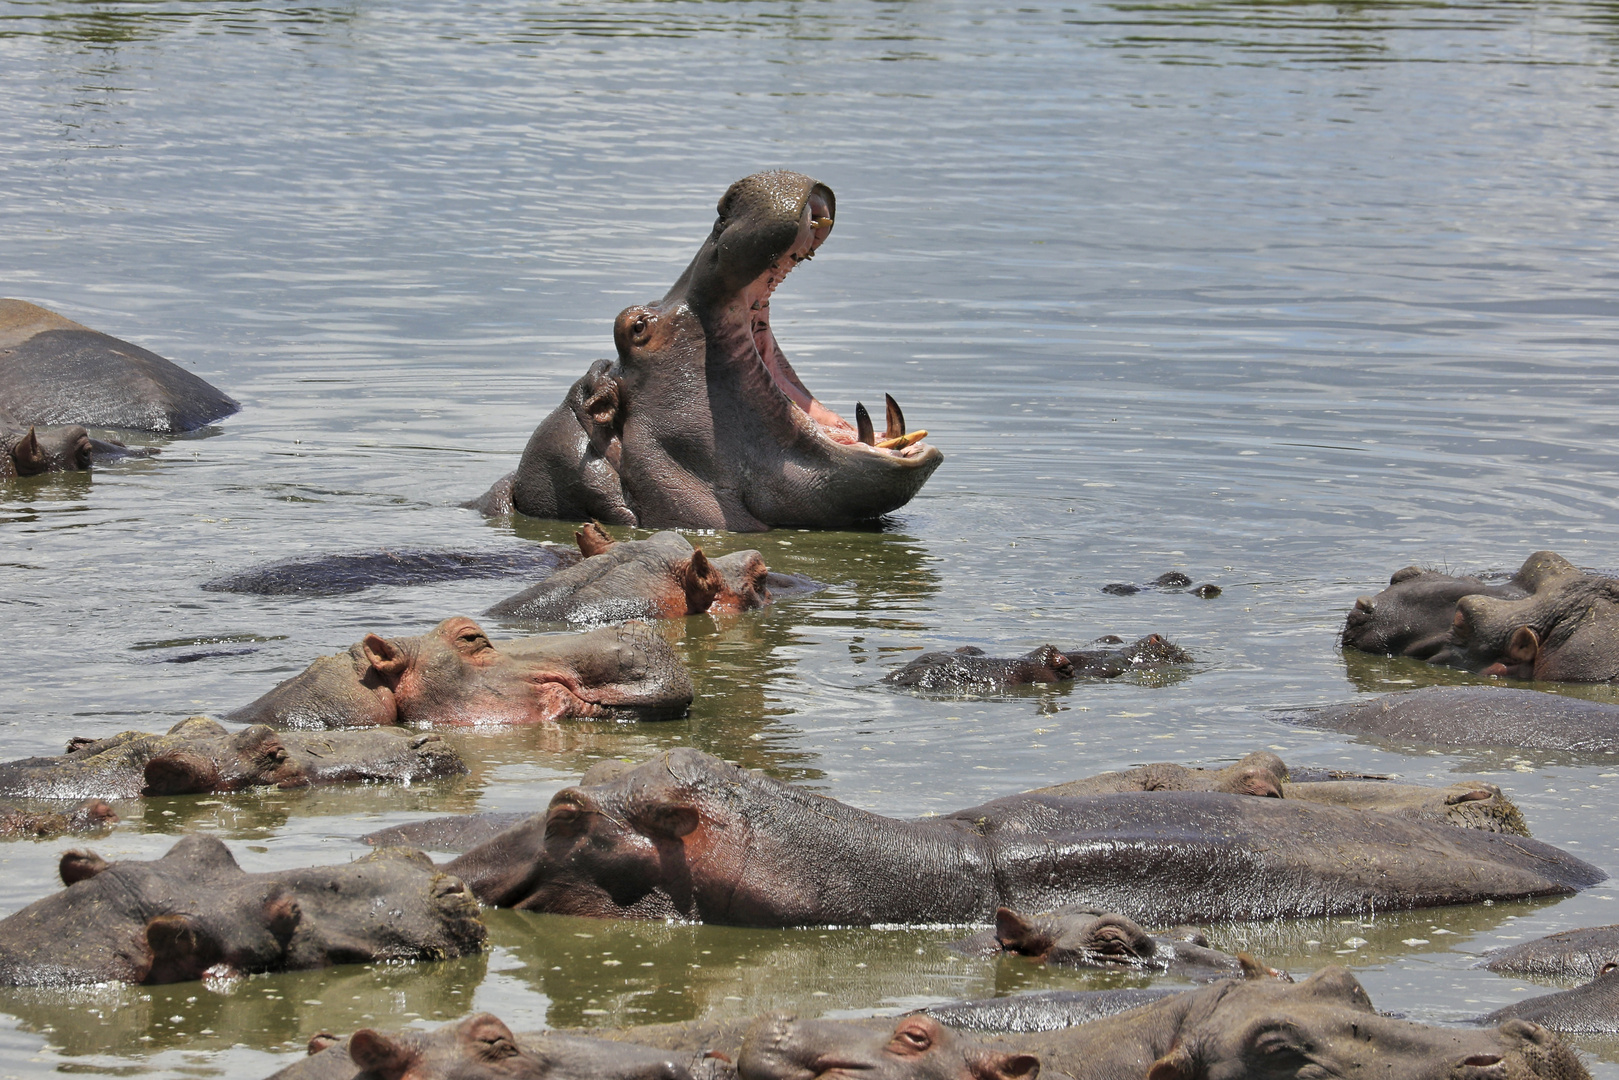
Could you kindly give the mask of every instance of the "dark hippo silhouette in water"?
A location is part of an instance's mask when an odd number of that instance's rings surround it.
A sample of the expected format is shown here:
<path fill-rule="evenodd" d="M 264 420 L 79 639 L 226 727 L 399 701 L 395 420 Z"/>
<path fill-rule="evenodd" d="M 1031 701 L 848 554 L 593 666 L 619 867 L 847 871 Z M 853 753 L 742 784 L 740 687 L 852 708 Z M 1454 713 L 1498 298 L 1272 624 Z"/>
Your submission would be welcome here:
<path fill-rule="evenodd" d="M 1606 878 L 1602 871 L 1548 845 L 1517 836 L 1415 822 L 1390 815 L 1303 802 L 1200 792 L 1144 792 L 1071 798 L 1022 794 L 944 816 L 910 821 L 881 817 L 733 766 L 695 750 L 681 748 L 597 782 L 565 788 L 547 809 L 446 864 L 488 904 L 595 917 L 681 918 L 754 926 L 987 921 L 1001 905 L 1035 911 L 1080 903 L 1159 924 L 1403 909 L 1513 897 L 1564 895 Z"/>
<path fill-rule="evenodd" d="M 627 308 L 614 320 L 615 360 L 597 360 L 531 437 L 516 471 L 473 504 L 490 515 L 512 509 L 538 518 L 597 519 L 607 524 L 758 531 L 777 526 L 838 527 L 878 518 L 909 502 L 943 459 L 942 452 L 907 432 L 898 406 L 890 405 L 886 437 L 878 441 L 862 406 L 853 425 L 815 400 L 789 364 L 770 327 L 771 294 L 794 267 L 813 256 L 832 229 L 836 202 L 830 187 L 795 172 L 765 172 L 734 183 L 719 201 L 717 222 L 694 259 L 661 301 Z"/>
<path fill-rule="evenodd" d="M 344 963 L 452 958 L 480 951 L 486 934 L 476 902 L 461 881 L 435 868 L 421 852 L 387 848 L 345 865 L 256 873 L 242 871 L 223 842 L 206 834 L 183 837 L 159 860 L 107 862 L 88 852 L 68 852 L 59 867 L 66 888 L 0 920 L 0 985 L 72 985 L 114 981 L 151 984 L 187 981 L 208 975 L 230 977 L 256 972 L 309 969 Z"/>
<path fill-rule="evenodd" d="M 111 427 L 170 433 L 194 430 L 239 411 L 238 403 L 195 375 L 153 352 L 91 329 L 48 310 L 20 300 L 0 298 L 0 406 L 25 424 Z"/>
<path fill-rule="evenodd" d="M 455 616 L 420 636 L 392 638 L 371 634 L 344 653 L 320 658 L 301 674 L 284 681 L 247 706 L 227 714 L 226 720 L 284 728 L 337 728 L 395 724 L 458 725 L 545 723 L 569 718 L 662 719 L 683 715 L 694 696 L 689 675 L 669 644 L 641 622 L 608 627 L 581 634 L 554 634 L 492 642 L 474 620 Z"/>
<path fill-rule="evenodd" d="M 991 657 L 977 646 L 963 646 L 951 652 L 927 652 L 882 678 L 884 684 L 929 692 L 972 694 L 1000 692 L 1012 687 L 1090 678 L 1111 679 L 1130 671 L 1157 671 L 1194 662 L 1190 654 L 1157 634 L 1150 634 L 1128 645 L 1115 635 L 1107 635 L 1082 648 L 1060 650 L 1048 643 L 1020 657 L 1004 658 Z"/>

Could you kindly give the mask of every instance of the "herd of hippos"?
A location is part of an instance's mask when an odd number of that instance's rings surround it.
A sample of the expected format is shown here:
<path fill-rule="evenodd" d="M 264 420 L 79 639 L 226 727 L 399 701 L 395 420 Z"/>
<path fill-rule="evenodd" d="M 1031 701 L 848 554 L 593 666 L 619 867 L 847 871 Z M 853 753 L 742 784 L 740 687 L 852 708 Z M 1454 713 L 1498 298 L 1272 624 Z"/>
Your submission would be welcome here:
<path fill-rule="evenodd" d="M 895 1019 L 808 1021 L 782 1014 L 578 1034 L 516 1034 L 487 1013 L 433 1030 L 314 1035 L 307 1059 L 276 1074 L 289 1080 L 523 1078 L 809 1080 L 860 1073 L 874 1080 L 1079 1080 L 1364 1077 L 1453 1080 L 1574 1080 L 1588 1073 L 1555 1032 L 1619 1032 L 1619 925 L 1573 931 L 1491 953 L 1486 964 L 1499 972 L 1589 981 L 1478 1017 L 1478 1027 L 1433 1027 L 1379 1014 L 1350 973 L 1328 966 L 1297 982 L 1252 957 L 1212 950 L 1194 924 L 1347 914 L 1571 894 L 1605 879 L 1605 872 L 1530 836 L 1523 817 L 1496 786 L 1469 781 L 1436 788 L 1288 766 L 1267 752 L 1218 770 L 1161 764 L 1081 779 L 914 821 L 885 818 L 682 747 L 641 764 L 601 761 L 536 816 L 457 815 L 361 837 L 376 850 L 344 865 L 247 874 L 218 839 L 191 834 L 157 860 L 108 863 L 83 850 L 61 856 L 63 888 L 0 921 L 0 985 L 156 984 L 384 960 L 446 960 L 482 948 L 481 905 L 602 918 L 679 919 L 748 927 L 953 923 L 994 925 L 957 946 L 968 954 L 1020 953 L 1045 964 L 1171 974 L 1199 988 L 1052 993 L 935 1007 Z M 697 256 L 662 301 L 628 308 L 615 321 L 616 358 L 595 362 L 534 434 L 516 470 L 469 506 L 582 521 L 577 555 L 545 549 L 542 580 L 488 611 L 503 622 L 572 630 L 496 642 L 464 615 L 413 638 L 369 635 L 222 718 L 190 717 L 166 732 L 71 740 L 61 755 L 0 763 L 0 836 L 104 830 L 118 819 L 106 800 L 360 781 L 414 781 L 467 770 L 437 727 L 593 719 L 654 720 L 684 715 L 694 692 L 683 662 L 648 622 L 702 612 L 755 610 L 816 583 L 770 571 L 756 550 L 711 559 L 673 530 L 618 542 L 602 527 L 751 530 L 838 526 L 878 518 L 908 501 L 943 459 L 889 398 L 881 438 L 861 405 L 852 424 L 816 401 L 792 369 L 769 327 L 770 295 L 828 237 L 836 211 L 831 189 L 797 173 L 769 172 L 732 184 Z M 1619 680 L 1619 582 L 1538 551 L 1510 578 L 1482 579 L 1407 567 L 1347 613 L 1343 646 L 1517 680 L 1587 682 Z M 231 398 L 161 357 L 19 300 L 0 300 L 0 480 L 147 452 L 90 436 L 88 429 L 178 432 L 213 423 L 238 409 Z M 1601 757 L 1619 752 L 1619 708 L 1530 689 L 1431 687 L 1285 717 L 1292 722 L 1426 748 L 1513 747 Z M 1183 650 L 1156 635 L 994 658 L 972 648 L 922 655 L 884 680 L 912 691 L 971 694 L 1190 663 Z M 368 571 L 360 556 L 255 570 L 204 587 L 274 592 Z M 416 567 L 425 576 L 483 572 L 473 559 L 423 552 Z M 420 848 L 456 853 L 437 865 Z"/>

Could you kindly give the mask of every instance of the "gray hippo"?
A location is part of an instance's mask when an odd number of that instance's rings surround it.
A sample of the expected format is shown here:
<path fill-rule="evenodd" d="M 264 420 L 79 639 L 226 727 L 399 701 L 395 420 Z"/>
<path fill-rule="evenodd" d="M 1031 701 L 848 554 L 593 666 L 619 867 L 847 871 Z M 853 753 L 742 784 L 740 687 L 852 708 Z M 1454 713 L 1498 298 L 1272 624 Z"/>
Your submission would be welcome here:
<path fill-rule="evenodd" d="M 1383 911 L 1520 897 L 1565 895 L 1606 878 L 1602 871 L 1548 845 L 1518 836 L 1416 822 L 1386 814 L 1304 802 L 1200 792 L 1144 792 L 1071 798 L 1023 794 L 943 816 L 910 821 L 879 817 L 683 747 L 595 783 L 566 788 L 554 796 L 546 813 L 531 817 L 447 864 L 486 904 L 595 917 L 679 918 L 734 925 L 773 926 L 984 921 L 1002 906 L 1034 911 L 1080 903 L 1159 924 Z"/>
<path fill-rule="evenodd" d="M 1532 997 L 1497 1010 L 1478 1019 L 1479 1023 L 1494 1024 L 1512 1020 L 1531 1022 L 1556 1031 L 1577 1034 L 1619 1034 L 1619 963 L 1610 962 L 1587 984 L 1567 990 Z"/>
<path fill-rule="evenodd" d="M 102 798 L 85 799 L 79 806 L 68 809 L 41 809 L 37 806 L 8 800 L 0 801 L 0 839 L 46 839 L 66 833 L 82 833 L 103 832 L 120 820 L 116 812 Z"/>
<path fill-rule="evenodd" d="M 60 861 L 65 888 L 0 920 L 0 985 L 71 985 L 105 982 L 156 984 L 354 963 L 452 958 L 479 951 L 487 934 L 474 899 L 461 881 L 439 870 L 421 853 L 397 848 L 378 851 L 348 864 L 255 874 L 242 871 L 223 842 L 206 835 L 184 836 L 159 860 L 107 862 L 88 852 L 68 852 Z"/>
<path fill-rule="evenodd" d="M 1448 645 L 1457 601 L 1466 596 L 1481 595 L 1516 599 L 1528 595 L 1530 586 L 1525 575 L 1535 574 L 1539 561 L 1533 555 L 1511 580 L 1489 580 L 1473 576 L 1456 576 L 1416 566 L 1405 567 L 1391 575 L 1388 587 L 1374 596 L 1359 596 L 1347 616 L 1341 638 L 1342 646 L 1369 653 L 1428 660 Z"/>
<path fill-rule="evenodd" d="M 82 426 L 44 427 L 23 423 L 0 406 L 0 481 L 52 472 L 88 470 L 91 466 L 94 454 L 94 442 Z"/>
<path fill-rule="evenodd" d="M 1484 686 L 1444 686 L 1371 696 L 1355 702 L 1281 715 L 1284 722 L 1366 736 L 1389 743 L 1454 749 L 1492 747 L 1516 750 L 1551 751 L 1603 755 L 1619 752 L 1619 706 L 1532 690 Z"/>
<path fill-rule="evenodd" d="M 321 658 L 299 675 L 280 683 L 251 704 L 227 714 L 228 721 L 310 729 L 398 724 L 459 725 L 554 722 L 565 718 L 660 719 L 684 715 L 695 693 L 688 674 L 669 644 L 643 624 L 631 623 L 578 634 L 555 634 L 493 642 L 469 617 L 453 617 L 421 636 L 396 638 L 369 635 L 346 652 Z"/>
<path fill-rule="evenodd" d="M 533 516 L 646 527 L 761 531 L 775 526 L 838 527 L 879 518 L 909 502 L 944 458 L 940 450 L 920 440 L 927 432 L 907 432 L 898 406 L 890 405 L 885 437 L 879 441 L 862 406 L 853 425 L 815 399 L 794 371 L 771 330 L 771 295 L 794 267 L 812 257 L 832 230 L 836 203 L 831 188 L 797 172 L 765 172 L 734 183 L 719 200 L 717 221 L 692 262 L 660 302 L 626 308 L 614 322 L 615 359 L 596 361 L 530 438 L 517 469 L 472 505 L 491 515 L 514 510 Z"/>
<path fill-rule="evenodd" d="M 678 618 L 699 613 L 733 613 L 761 608 L 772 602 L 772 584 L 803 592 L 805 580 L 771 573 L 758 550 L 744 550 L 711 559 L 677 532 L 663 530 L 644 540 L 617 541 L 598 524 L 589 523 L 576 532 L 575 539 L 583 559 L 491 607 L 485 615 L 529 623 L 596 624 L 634 619 Z"/>
<path fill-rule="evenodd" d="M 1374 1008 L 1362 986 L 1343 968 L 1329 967 L 1296 984 L 1265 980 L 1230 980 L 1152 1001 L 1126 1012 L 1057 1031 L 974 1038 L 953 1032 L 933 1016 L 918 1014 L 887 1022 L 805 1021 L 781 1014 L 763 1019 L 745 1035 L 736 1061 L 742 1080 L 808 1080 L 826 1074 L 822 1064 L 836 1062 L 844 1072 L 876 1080 L 1032 1080 L 1042 1073 L 1082 1080 L 1226 1080 L 1309 1080 L 1320 1077 L 1376 1076 L 1382 1080 L 1577 1080 L 1588 1077 L 1576 1054 L 1543 1026 L 1511 1019 L 1492 1030 L 1440 1028 L 1384 1016 Z"/>
<path fill-rule="evenodd" d="M 91 329 L 44 308 L 20 300 L 0 298 L 0 406 L 28 425 L 79 425 L 174 433 L 194 430 L 237 412 L 239 404 L 200 378 L 157 354 Z"/>
<path fill-rule="evenodd" d="M 1593 979 L 1619 964 L 1619 924 L 1572 930 L 1486 952 L 1482 965 L 1495 972 L 1558 979 Z"/>
<path fill-rule="evenodd" d="M 163 734 L 128 731 L 100 740 L 72 739 L 63 755 L 0 762 L 0 795 L 40 798 L 87 798 L 122 799 L 145 795 L 170 795 L 231 792 L 256 787 L 290 788 L 353 781 L 412 783 L 468 771 L 458 753 L 440 735 L 387 728 L 355 731 L 279 732 L 261 724 L 232 732 L 213 720 L 199 716 L 180 721 Z"/>
<path fill-rule="evenodd" d="M 1016 686 L 1061 682 L 1083 678 L 1113 679 L 1129 671 L 1157 671 L 1194 662 L 1190 654 L 1157 634 L 1150 634 L 1130 644 L 1113 634 L 1098 639 L 1087 647 L 1065 650 L 1046 644 L 1018 658 L 992 658 L 977 646 L 963 646 L 951 652 L 927 652 L 884 676 L 881 681 L 887 685 L 930 692 L 965 694 L 997 693 Z"/>
<path fill-rule="evenodd" d="M 695 1080 L 683 1055 L 622 1042 L 556 1033 L 514 1035 L 502 1021 L 486 1012 L 428 1031 L 412 1030 L 385 1032 L 363 1028 L 342 1039 L 323 1032 L 309 1042 L 309 1057 L 273 1074 L 268 1080 Z M 698 1057 L 697 1077 L 706 1075 Z"/>

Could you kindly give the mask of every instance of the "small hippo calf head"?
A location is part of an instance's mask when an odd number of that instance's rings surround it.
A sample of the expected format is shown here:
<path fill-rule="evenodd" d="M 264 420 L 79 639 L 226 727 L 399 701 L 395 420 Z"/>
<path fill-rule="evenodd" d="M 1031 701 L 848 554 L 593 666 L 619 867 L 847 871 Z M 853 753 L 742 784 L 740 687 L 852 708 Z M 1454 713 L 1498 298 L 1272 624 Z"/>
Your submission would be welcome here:
<path fill-rule="evenodd" d="M 308 1058 L 275 1074 L 270 1080 L 464 1080 L 691 1080 L 691 1074 L 670 1053 L 626 1043 L 564 1035 L 516 1036 L 495 1015 L 481 1013 L 431 1031 L 382 1032 L 364 1028 L 343 1039 L 324 1033 L 311 1038 Z"/>
<path fill-rule="evenodd" d="M 310 969 L 345 963 L 448 958 L 478 952 L 486 935 L 475 900 L 462 882 L 438 870 L 421 852 L 387 848 L 345 865 L 256 874 L 243 872 L 222 842 L 206 835 L 184 837 L 160 860 L 107 862 L 88 852 L 68 852 L 60 866 L 66 888 L 0 921 L 0 985 L 53 985 L 113 981 L 153 984 L 272 971 Z"/>
<path fill-rule="evenodd" d="M 862 1080 L 1037 1080 L 1041 1066 L 1037 1056 L 984 1046 L 969 1041 L 925 1014 L 903 1017 L 889 1029 L 838 1021 L 801 1021 L 784 1013 L 764 1017 L 747 1035 L 736 1064 L 741 1080 L 813 1080 L 858 1077 Z"/>
<path fill-rule="evenodd" d="M 1052 966 L 1157 972 L 1204 980 L 1242 976 L 1245 970 L 1240 958 L 1211 949 L 1200 933 L 1186 926 L 1164 935 L 1152 935 L 1134 921 L 1120 914 L 1083 909 L 1065 909 L 1045 915 L 1025 916 L 1003 906 L 996 913 L 996 938 L 1003 950 L 1032 957 Z"/>
<path fill-rule="evenodd" d="M 283 683 L 227 719 L 283 727 L 321 728 L 401 723 L 467 725 L 550 722 L 579 717 L 651 719 L 682 715 L 694 696 L 689 676 L 668 643 L 641 623 L 607 627 L 583 634 L 558 634 L 493 643 L 473 619 L 456 616 L 418 637 L 386 638 L 372 633 L 346 653 L 320 659 L 302 674 Z"/>

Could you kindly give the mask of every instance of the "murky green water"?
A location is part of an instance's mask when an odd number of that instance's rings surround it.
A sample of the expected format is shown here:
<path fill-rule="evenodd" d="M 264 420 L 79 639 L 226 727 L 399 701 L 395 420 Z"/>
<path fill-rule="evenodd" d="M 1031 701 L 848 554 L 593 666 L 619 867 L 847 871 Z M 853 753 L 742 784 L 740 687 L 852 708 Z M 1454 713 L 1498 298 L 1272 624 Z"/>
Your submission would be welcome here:
<path fill-rule="evenodd" d="M 243 413 L 148 460 L 0 489 L 0 603 L 9 637 L 0 695 L 0 754 L 57 753 L 65 740 L 225 711 L 368 631 L 406 635 L 517 591 L 502 581 L 379 590 L 337 598 L 248 597 L 199 590 L 214 574 L 295 556 L 383 547 L 491 548 L 570 535 L 570 524 L 487 522 L 456 506 L 511 468 L 530 430 L 610 341 L 610 320 L 625 304 L 661 295 L 706 233 L 723 187 L 756 168 L 791 166 L 832 184 L 840 199 L 836 235 L 777 295 L 773 326 L 816 395 L 844 414 L 891 391 L 948 458 L 923 493 L 881 532 L 704 537 L 710 551 L 758 546 L 772 566 L 829 581 L 827 590 L 765 612 L 674 627 L 700 690 L 690 720 L 635 728 L 585 724 L 459 737 L 475 771 L 445 784 L 148 801 L 93 847 L 106 857 L 153 857 L 186 830 L 217 831 L 250 870 L 351 859 L 360 832 L 437 812 L 537 808 L 593 760 L 691 744 L 881 812 L 912 816 L 1109 768 L 1167 759 L 1213 764 L 1268 746 L 1290 761 L 1429 777 L 1487 773 L 1520 802 L 1536 834 L 1619 872 L 1617 765 L 1480 753 L 1414 756 L 1275 723 L 1268 710 L 1435 680 L 1425 667 L 1341 655 L 1334 638 L 1351 601 L 1409 563 L 1507 571 L 1548 546 L 1587 567 L 1616 568 L 1619 273 L 1612 264 L 1619 6 L 1612 3 L 1094 4 L 1016 8 L 945 2 L 227 4 L 204 0 L 0 0 L 0 295 L 23 297 L 178 359 L 244 402 Z M 1107 986 L 1106 978 L 950 958 L 950 930 L 747 931 L 491 914 L 491 953 L 455 963 L 257 977 L 223 997 L 199 986 L 0 992 L 0 1077 L 72 1072 L 254 1078 L 295 1057 L 314 1030 L 436 1022 L 486 1008 L 521 1027 L 631 1023 L 782 1006 L 833 1014 L 1039 986 Z M 1422 912 L 1359 922 L 1214 928 L 1296 972 L 1347 961 L 1383 1007 L 1430 1021 L 1460 1020 L 1538 990 L 1469 966 L 1485 947 L 1619 918 L 1618 891 L 1600 888 L 1559 903 Z M 974 703 L 895 696 L 874 684 L 917 649 L 971 643 L 1004 651 L 1158 631 L 1201 660 L 1180 682 L 1086 684 Z M 63 841 L 0 846 L 0 912 L 50 892 Z M 1099 591 L 1172 569 L 1223 586 L 1223 597 Z M 224 655 L 175 664 L 202 642 Z"/>

